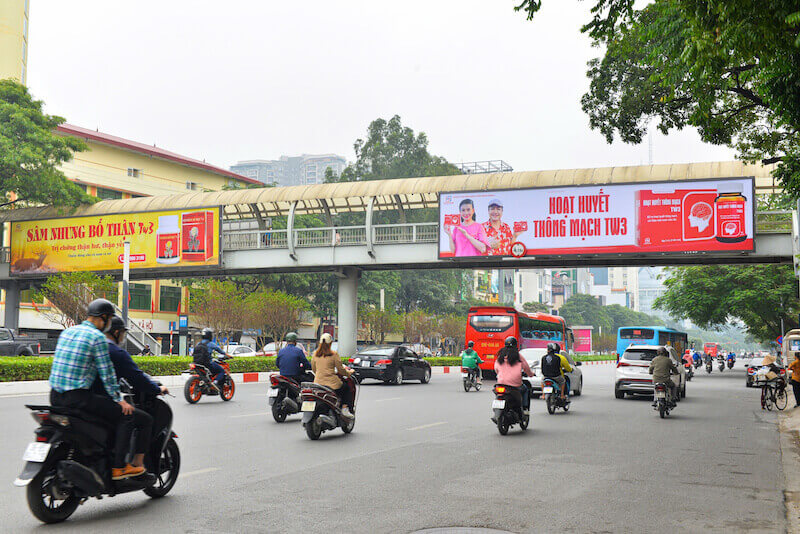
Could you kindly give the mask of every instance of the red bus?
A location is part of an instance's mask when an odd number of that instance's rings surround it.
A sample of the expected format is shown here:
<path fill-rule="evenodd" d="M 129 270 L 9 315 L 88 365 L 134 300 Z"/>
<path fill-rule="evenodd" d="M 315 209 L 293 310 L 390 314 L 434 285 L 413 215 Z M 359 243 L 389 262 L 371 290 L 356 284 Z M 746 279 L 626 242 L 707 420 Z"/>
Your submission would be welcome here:
<path fill-rule="evenodd" d="M 480 367 L 485 370 L 494 371 L 495 354 L 503 347 L 505 338 L 509 336 L 516 336 L 520 349 L 529 348 L 545 348 L 548 342 L 557 342 L 562 350 L 571 351 L 573 340 L 572 332 L 562 317 L 541 313 L 522 313 L 511 307 L 485 306 L 477 306 L 469 308 L 466 329 L 465 342 L 474 341 L 474 348 L 484 362 Z"/>
<path fill-rule="evenodd" d="M 703 351 L 707 354 L 714 358 L 716 358 L 718 354 L 721 350 L 719 343 L 712 342 L 708 342 L 703 344 Z"/>

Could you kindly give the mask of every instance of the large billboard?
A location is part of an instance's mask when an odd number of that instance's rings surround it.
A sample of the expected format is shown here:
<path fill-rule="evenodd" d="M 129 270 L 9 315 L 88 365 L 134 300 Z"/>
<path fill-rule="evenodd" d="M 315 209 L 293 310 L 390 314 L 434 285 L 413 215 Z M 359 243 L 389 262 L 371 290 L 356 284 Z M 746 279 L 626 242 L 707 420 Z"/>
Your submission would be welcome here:
<path fill-rule="evenodd" d="M 439 206 L 439 258 L 467 258 L 501 256 L 521 257 L 543 255 L 680 253 L 710 251 L 754 251 L 754 178 L 749 178 L 721 179 L 506 190 L 440 193 Z"/>
<path fill-rule="evenodd" d="M 220 207 L 198 209 L 129 213 L 99 216 L 63 218 L 18 222 L 12 223 L 10 271 L 12 275 L 22 275 L 78 271 L 119 271 L 123 265 L 124 241 L 130 241 L 130 269 L 168 269 L 193 268 L 219 265 Z"/>

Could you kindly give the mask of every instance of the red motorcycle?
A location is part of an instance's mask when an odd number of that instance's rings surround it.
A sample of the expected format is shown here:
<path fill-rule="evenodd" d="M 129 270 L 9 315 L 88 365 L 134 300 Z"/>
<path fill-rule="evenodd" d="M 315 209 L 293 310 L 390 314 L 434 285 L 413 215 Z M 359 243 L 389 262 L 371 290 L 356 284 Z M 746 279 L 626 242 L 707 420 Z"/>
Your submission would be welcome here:
<path fill-rule="evenodd" d="M 277 374 L 271 374 L 270 379 L 271 388 L 268 391 L 268 402 L 271 407 L 272 414 L 275 421 L 279 423 L 284 422 L 287 416 L 301 412 L 299 403 L 301 390 L 301 384 L 297 381 L 289 377 Z M 313 380 L 313 373 L 308 373 L 307 380 Z"/>
<path fill-rule="evenodd" d="M 187 402 L 191 404 L 197 403 L 203 395 L 215 396 L 219 395 L 223 401 L 228 401 L 233 398 L 235 391 L 235 384 L 231 376 L 229 365 L 226 361 L 233 358 L 226 356 L 213 360 L 222 367 L 226 375 L 221 390 L 216 384 L 210 370 L 206 366 L 199 364 L 191 363 L 189 369 L 181 372 L 190 374 L 184 385 L 184 396 Z"/>
<path fill-rule="evenodd" d="M 344 377 L 343 381 L 346 386 L 351 388 L 353 400 L 353 418 L 347 418 L 342 415 L 342 408 L 339 398 L 334 390 L 328 387 L 310 382 L 301 383 L 302 413 L 302 423 L 306 430 L 308 437 L 312 440 L 317 440 L 323 432 L 341 427 L 344 433 L 349 434 L 353 430 L 355 423 L 355 411 L 359 388 L 357 381 L 352 377 Z"/>

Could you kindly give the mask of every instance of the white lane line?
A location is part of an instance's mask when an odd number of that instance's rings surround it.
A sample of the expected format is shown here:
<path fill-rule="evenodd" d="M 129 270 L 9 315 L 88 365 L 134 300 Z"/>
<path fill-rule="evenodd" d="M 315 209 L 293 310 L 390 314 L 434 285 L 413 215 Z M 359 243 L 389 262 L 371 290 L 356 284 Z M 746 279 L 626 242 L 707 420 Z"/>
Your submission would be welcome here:
<path fill-rule="evenodd" d="M 409 428 L 406 430 L 411 431 L 412 431 L 424 429 L 447 424 L 447 422 L 435 422 L 437 423 L 432 423 L 415 427 Z"/>
<path fill-rule="evenodd" d="M 263 412 L 262 413 L 258 413 L 246 414 L 229 416 L 232 418 L 252 417 L 253 416 L 263 416 L 270 415 L 270 412 Z"/>
<path fill-rule="evenodd" d="M 184 478 L 190 476 L 209 473 L 214 472 L 221 469 L 217 467 L 212 467 L 210 468 L 206 468 L 193 471 L 185 472 L 180 473 L 179 477 Z"/>
<path fill-rule="evenodd" d="M 16 394 L 0 395 L 0 399 L 9 398 L 26 397 L 41 396 L 45 396 L 49 394 L 47 393 L 29 393 L 25 394 Z"/>
<path fill-rule="evenodd" d="M 397 400 L 401 400 L 403 398 L 399 397 L 395 397 L 391 398 L 379 399 L 375 401 L 373 402 L 380 402 Z"/>

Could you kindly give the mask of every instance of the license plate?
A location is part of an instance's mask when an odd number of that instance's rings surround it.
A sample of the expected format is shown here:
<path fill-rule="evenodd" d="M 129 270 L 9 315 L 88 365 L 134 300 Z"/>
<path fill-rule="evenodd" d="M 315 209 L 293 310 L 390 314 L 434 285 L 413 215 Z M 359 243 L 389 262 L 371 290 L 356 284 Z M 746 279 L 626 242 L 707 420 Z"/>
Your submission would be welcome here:
<path fill-rule="evenodd" d="M 553 391 L 553 387 L 549 386 L 547 386 L 543 388 L 543 392 L 546 393 L 552 393 Z"/>
<path fill-rule="evenodd" d="M 370 361 L 363 361 L 361 364 L 362 367 L 370 367 Z"/>
<path fill-rule="evenodd" d="M 39 442 L 31 442 L 27 447 L 23 456 L 23 461 L 40 462 L 44 462 L 50 450 L 51 444 Z"/>
<path fill-rule="evenodd" d="M 468 377 L 468 373 L 464 372 L 461 373 L 462 378 L 466 378 Z"/>
<path fill-rule="evenodd" d="M 495 399 L 492 404 L 492 409 L 504 409 L 506 400 L 501 400 Z"/>
<path fill-rule="evenodd" d="M 656 394 L 657 398 L 664 398 L 666 397 L 666 393 L 662 391 L 657 391 Z"/>
<path fill-rule="evenodd" d="M 308 412 L 312 412 L 314 411 L 316 406 L 316 402 L 314 401 L 304 401 L 301 407 L 301 411 Z"/>
<path fill-rule="evenodd" d="M 268 397 L 277 397 L 279 392 L 280 391 L 276 388 L 271 388 L 268 392 Z"/>

